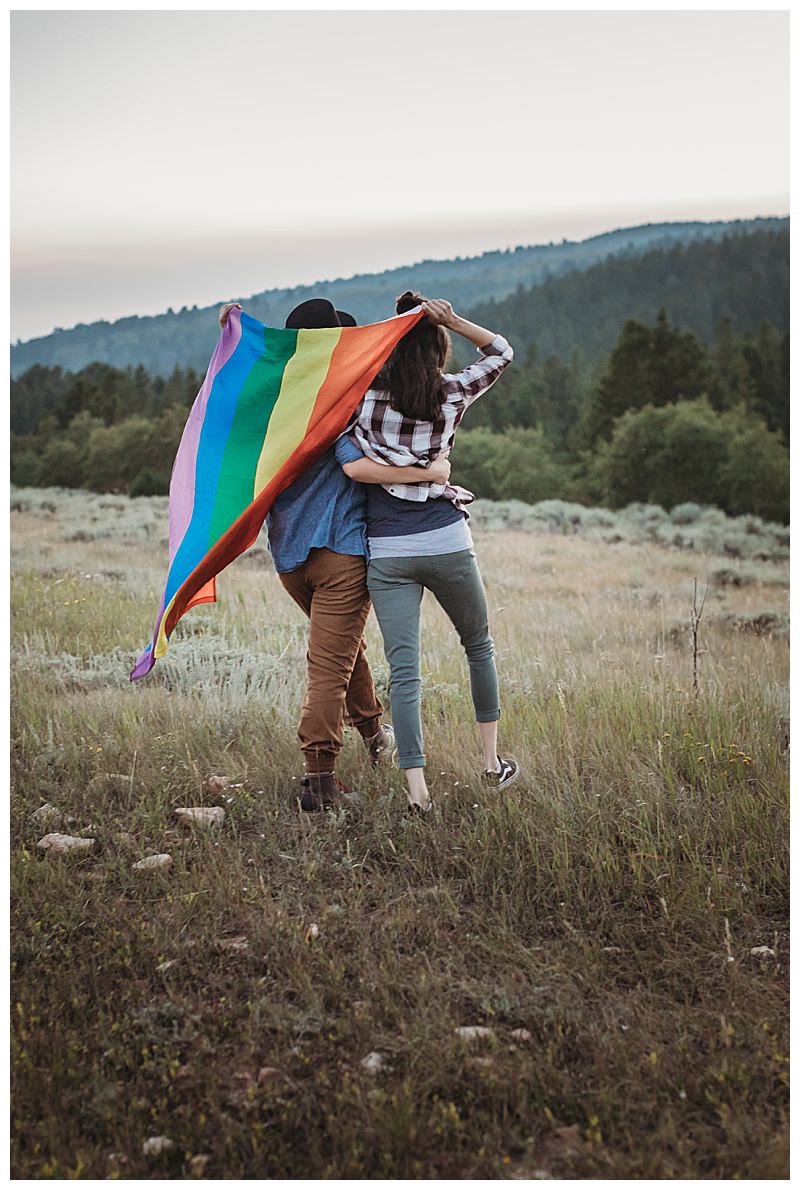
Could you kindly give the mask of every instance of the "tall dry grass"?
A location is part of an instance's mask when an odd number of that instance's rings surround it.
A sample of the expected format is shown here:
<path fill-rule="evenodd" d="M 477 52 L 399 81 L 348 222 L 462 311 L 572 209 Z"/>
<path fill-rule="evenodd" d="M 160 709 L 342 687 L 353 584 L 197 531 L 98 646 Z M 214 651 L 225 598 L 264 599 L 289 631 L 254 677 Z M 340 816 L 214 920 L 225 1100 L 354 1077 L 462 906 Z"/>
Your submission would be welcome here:
<path fill-rule="evenodd" d="M 220 604 L 189 613 L 152 676 L 131 688 L 127 670 L 150 634 L 164 573 L 164 501 L 50 492 L 15 494 L 12 553 L 13 627 L 12 817 L 14 1072 L 13 1152 L 16 1177 L 783 1177 L 787 1170 L 787 572 L 780 550 L 738 558 L 632 540 L 602 541 L 591 530 L 514 529 L 491 507 L 475 516 L 477 549 L 487 583 L 503 693 L 502 744 L 520 760 L 525 776 L 503 796 L 484 792 L 462 654 L 437 605 L 424 600 L 424 715 L 436 815 L 432 823 L 405 819 L 400 774 L 370 772 L 358 737 L 348 739 L 340 771 L 366 794 L 360 811 L 300 818 L 290 803 L 301 764 L 294 733 L 305 670 L 305 625 L 259 547 L 220 578 Z M 45 801 L 57 806 L 67 832 L 96 837 L 93 853 L 81 860 L 47 857 L 35 845 L 46 830 L 30 817 Z M 701 627 L 700 695 L 693 698 L 688 624 L 694 579 L 712 582 Z M 223 804 L 228 815 L 222 829 L 187 829 L 173 816 L 176 805 Z M 173 855 L 168 874 L 136 872 L 134 862 L 157 851 Z M 375 625 L 369 622 L 368 647 L 382 691 L 388 677 Z M 169 1137 L 171 1148 L 147 1157 L 142 1146 L 150 1136 Z M 209 774 L 225 774 L 233 784 L 218 794 L 203 788 Z M 455 1031 L 467 1025 L 492 1030 L 470 1041 Z"/>

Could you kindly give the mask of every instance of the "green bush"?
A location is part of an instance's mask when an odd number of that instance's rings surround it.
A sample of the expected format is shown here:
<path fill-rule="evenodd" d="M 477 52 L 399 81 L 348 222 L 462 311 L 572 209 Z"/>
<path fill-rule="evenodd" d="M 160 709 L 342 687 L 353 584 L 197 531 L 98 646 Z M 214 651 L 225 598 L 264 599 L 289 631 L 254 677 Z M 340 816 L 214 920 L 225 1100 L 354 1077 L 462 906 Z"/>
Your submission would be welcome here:
<path fill-rule="evenodd" d="M 754 512 L 774 520 L 788 520 L 788 453 L 778 433 L 769 431 L 764 423 L 738 409 L 722 413 L 715 411 L 705 397 L 695 401 L 683 401 L 657 408 L 649 404 L 640 410 L 630 410 L 616 421 L 610 443 L 599 445 L 590 467 L 590 486 L 598 498 L 616 508 L 635 502 L 657 503 L 667 509 L 698 503 L 714 503 L 728 513 Z"/>
<path fill-rule="evenodd" d="M 48 443 L 40 459 L 38 476 L 36 482 L 50 486 L 62 486 L 66 487 L 79 486 L 84 475 L 84 454 L 75 443 L 61 438 L 55 438 Z"/>
<path fill-rule="evenodd" d="M 168 494 L 169 486 L 169 477 L 163 473 L 159 473 L 145 466 L 137 475 L 131 484 L 129 495 L 133 498 Z"/>
<path fill-rule="evenodd" d="M 40 482 L 41 470 L 41 460 L 34 450 L 29 448 L 22 450 L 11 453 L 11 484 L 20 487 L 31 487 Z"/>
<path fill-rule="evenodd" d="M 505 436 L 484 428 L 478 428 L 471 430 L 460 430 L 450 459 L 453 465 L 452 480 L 474 492 L 477 496 L 487 499 L 498 499 L 494 461 L 501 451 Z"/>
<path fill-rule="evenodd" d="M 765 425 L 757 423 L 741 429 L 731 441 L 727 458 L 720 468 L 719 481 L 722 506 L 733 515 L 752 513 L 769 520 L 789 523 L 789 452 L 778 432 L 768 430 Z"/>
<path fill-rule="evenodd" d="M 495 433 L 486 429 L 461 431 L 453 452 L 453 481 L 473 491 L 479 497 L 498 500 L 515 499 L 530 503 L 548 499 L 558 499 L 566 495 L 572 476 L 572 468 L 559 459 L 555 449 L 541 429 L 519 429 L 503 433 Z"/>

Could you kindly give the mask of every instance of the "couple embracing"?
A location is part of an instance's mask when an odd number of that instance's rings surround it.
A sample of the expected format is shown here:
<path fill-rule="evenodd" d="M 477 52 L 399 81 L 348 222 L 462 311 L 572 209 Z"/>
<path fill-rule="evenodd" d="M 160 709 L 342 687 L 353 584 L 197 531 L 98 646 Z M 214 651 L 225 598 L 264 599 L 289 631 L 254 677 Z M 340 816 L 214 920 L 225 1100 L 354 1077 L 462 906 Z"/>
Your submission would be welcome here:
<path fill-rule="evenodd" d="M 267 519 L 269 546 L 281 583 L 309 619 L 308 678 L 298 732 L 306 766 L 297 803 L 305 811 L 337 808 L 355 797 L 335 773 L 345 722 L 358 729 L 374 765 L 396 758 L 406 778 L 409 808 L 423 814 L 431 808 L 421 723 L 420 608 L 423 590 L 429 589 L 455 626 L 468 660 L 472 698 L 483 755 L 483 779 L 494 789 L 504 789 L 518 777 L 518 763 L 498 751 L 499 690 L 486 598 L 464 506 L 473 496 L 450 483 L 449 452 L 465 409 L 494 383 L 514 356 L 506 339 L 458 316 L 448 302 L 407 292 L 396 301 L 397 315 L 421 305 L 425 316 L 402 338 L 362 400 L 346 433 L 275 501 Z M 392 726 L 385 722 L 365 653 L 364 630 L 371 603 L 375 609 L 389 666 Z M 325 299 L 310 299 L 291 312 L 286 328 L 307 329 L 355 325 L 355 320 Z M 462 335 L 478 349 L 478 360 L 457 374 L 443 372 L 450 350 L 450 331 Z M 220 308 L 220 324 L 224 326 L 233 302 Z"/>

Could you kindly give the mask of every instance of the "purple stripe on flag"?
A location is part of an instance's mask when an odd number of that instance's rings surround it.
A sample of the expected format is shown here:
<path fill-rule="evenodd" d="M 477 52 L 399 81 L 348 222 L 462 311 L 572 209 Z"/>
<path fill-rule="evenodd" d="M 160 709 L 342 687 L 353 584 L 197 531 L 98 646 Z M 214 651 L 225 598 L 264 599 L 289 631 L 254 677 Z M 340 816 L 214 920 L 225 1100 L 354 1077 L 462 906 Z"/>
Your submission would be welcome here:
<path fill-rule="evenodd" d="M 169 560 L 171 564 L 192 518 L 195 488 L 195 473 L 199 441 L 208 401 L 215 378 L 234 353 L 241 339 L 241 311 L 235 308 L 229 311 L 226 323 L 217 344 L 202 387 L 192 407 L 173 466 L 170 487 L 169 514 Z"/>
<path fill-rule="evenodd" d="M 192 407 L 173 466 L 170 484 L 169 514 L 169 560 L 171 564 L 191 521 L 194 503 L 196 468 L 198 446 L 207 405 L 216 377 L 238 347 L 242 334 L 240 310 L 234 308 L 229 311 L 227 320 L 217 343 L 202 386 Z M 150 672 L 155 663 L 153 642 L 142 652 L 129 678 L 134 681 Z M 155 643 L 165 608 L 166 586 L 160 602 L 153 637 Z"/>

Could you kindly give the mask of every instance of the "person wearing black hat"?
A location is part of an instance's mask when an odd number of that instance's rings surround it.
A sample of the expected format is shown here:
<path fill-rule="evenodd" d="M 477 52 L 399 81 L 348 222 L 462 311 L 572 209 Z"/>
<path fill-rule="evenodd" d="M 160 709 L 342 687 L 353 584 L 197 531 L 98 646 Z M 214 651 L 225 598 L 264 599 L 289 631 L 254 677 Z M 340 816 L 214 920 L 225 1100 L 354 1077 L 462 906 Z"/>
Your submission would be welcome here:
<path fill-rule="evenodd" d="M 419 478 L 420 467 L 390 467 L 367 459 L 344 435 L 275 500 L 267 518 L 268 543 L 281 583 L 309 619 L 308 678 L 298 731 L 306 768 L 297 798 L 301 810 L 323 810 L 354 800 L 354 795 L 336 778 L 335 769 L 346 721 L 359 731 L 374 765 L 392 758 L 395 737 L 390 725 L 382 723 L 382 708 L 365 654 L 364 629 L 371 605 L 367 585 L 366 501 L 362 483 L 409 482 Z M 358 325 L 352 315 L 337 311 L 327 298 L 311 298 L 293 309 L 285 321 L 289 330 Z M 424 470 L 426 481 L 447 482 L 450 464 L 444 458 Z M 219 323 L 224 325 L 233 302 L 220 308 Z M 348 477 L 342 468 L 353 463 Z"/>

